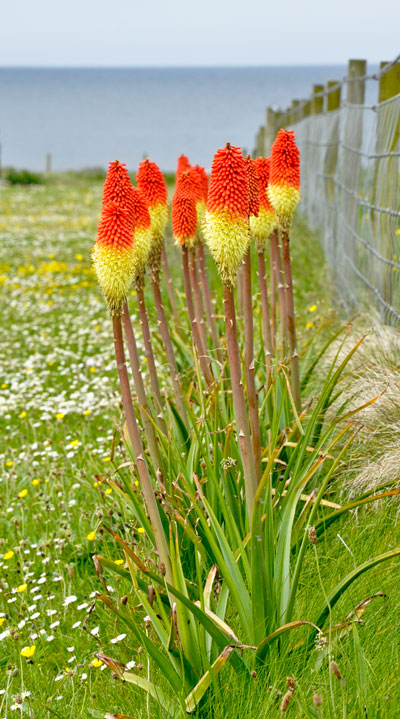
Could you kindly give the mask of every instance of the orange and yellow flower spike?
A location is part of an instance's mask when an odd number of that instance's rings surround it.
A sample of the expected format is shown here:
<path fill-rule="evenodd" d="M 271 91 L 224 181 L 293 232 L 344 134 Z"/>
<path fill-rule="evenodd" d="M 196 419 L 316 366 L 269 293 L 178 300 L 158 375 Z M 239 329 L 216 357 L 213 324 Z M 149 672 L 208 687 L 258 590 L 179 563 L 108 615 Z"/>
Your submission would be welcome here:
<path fill-rule="evenodd" d="M 144 273 L 146 264 L 148 259 L 152 241 L 152 235 L 150 213 L 145 198 L 139 188 L 133 188 L 133 206 L 134 228 L 134 279 L 142 277 Z"/>
<path fill-rule="evenodd" d="M 199 166 L 190 166 L 189 172 L 192 184 L 195 200 L 197 219 L 197 233 L 196 240 L 202 240 L 202 225 L 206 210 L 206 199 L 204 196 L 204 179 Z"/>
<path fill-rule="evenodd" d="M 121 312 L 133 279 L 134 265 L 134 246 L 133 231 L 128 209 L 120 207 L 115 201 L 110 201 L 104 205 L 99 226 L 95 245 L 92 252 L 92 256 L 95 272 L 100 286 L 107 302 L 111 315 L 120 316 Z"/>
<path fill-rule="evenodd" d="M 191 248 L 194 246 L 196 238 L 197 221 L 196 202 L 196 195 L 194 188 L 193 176 L 191 170 L 186 170 L 180 174 L 174 195 L 172 201 L 172 208 L 171 217 L 173 234 L 175 239 L 178 244 Z"/>
<path fill-rule="evenodd" d="M 151 219 L 152 239 L 152 245 L 150 251 L 148 260 L 150 271 L 156 282 L 159 282 L 159 276 L 161 264 L 161 255 L 163 236 L 168 220 L 168 194 L 164 177 L 156 162 L 151 162 L 148 158 L 139 164 L 139 166 L 136 177 L 138 187 L 144 196 L 147 203 Z"/>
<path fill-rule="evenodd" d="M 203 229 L 207 244 L 213 257 L 216 262 L 222 281 L 226 286 L 233 287 L 235 283 L 237 270 L 249 245 L 250 238 L 248 221 L 249 205 L 248 181 L 245 162 L 240 149 L 227 143 L 226 147 L 217 151 L 213 160 L 208 193 L 207 208 L 203 224 Z"/>
<path fill-rule="evenodd" d="M 247 176 L 248 180 L 249 202 L 249 217 L 257 217 L 259 213 L 260 206 L 259 189 L 259 184 L 255 162 L 249 154 L 245 159 Z"/>
<path fill-rule="evenodd" d="M 294 132 L 281 129 L 278 134 L 272 146 L 271 155 L 270 178 L 268 188 L 268 196 L 278 218 L 279 225 L 282 230 L 288 230 L 291 223 L 292 216 L 300 200 L 300 155 L 295 141 Z"/>
<path fill-rule="evenodd" d="M 258 179 L 259 195 L 259 210 L 258 217 L 250 217 L 250 228 L 258 249 L 264 249 L 265 245 L 271 234 L 277 227 L 278 222 L 276 214 L 269 200 L 267 189 L 268 188 L 270 173 L 270 158 L 258 157 L 255 161 L 256 170 Z"/>

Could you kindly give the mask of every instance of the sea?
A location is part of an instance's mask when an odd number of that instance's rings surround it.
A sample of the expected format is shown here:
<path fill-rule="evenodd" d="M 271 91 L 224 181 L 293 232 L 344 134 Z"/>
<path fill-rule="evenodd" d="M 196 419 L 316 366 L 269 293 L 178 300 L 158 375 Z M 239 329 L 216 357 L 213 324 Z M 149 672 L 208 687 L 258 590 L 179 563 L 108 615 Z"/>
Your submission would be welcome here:
<path fill-rule="evenodd" d="M 44 171 L 46 154 L 51 153 L 52 170 L 59 171 L 108 166 L 108 162 L 118 159 L 134 170 L 141 159 L 147 156 L 156 161 L 165 172 L 175 170 L 177 156 L 186 153 L 193 165 L 197 163 L 209 168 L 215 151 L 229 141 L 249 152 L 253 150 L 257 130 L 264 122 L 266 107 L 285 108 L 293 100 L 308 97 L 314 84 L 342 78 L 346 73 L 346 65 L 338 66 L 159 68 L 0 68 L 0 136 L 2 165 Z"/>

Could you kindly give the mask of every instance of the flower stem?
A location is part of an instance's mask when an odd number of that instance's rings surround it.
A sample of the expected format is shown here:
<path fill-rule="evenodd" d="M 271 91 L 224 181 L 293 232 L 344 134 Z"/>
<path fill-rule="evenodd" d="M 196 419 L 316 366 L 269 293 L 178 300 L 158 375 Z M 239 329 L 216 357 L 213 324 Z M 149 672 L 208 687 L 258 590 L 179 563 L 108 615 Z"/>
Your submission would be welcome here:
<path fill-rule="evenodd" d="M 212 299 L 210 287 L 208 280 L 206 266 L 204 247 L 203 243 L 199 242 L 197 245 L 197 253 L 200 275 L 200 279 L 208 323 L 211 333 L 213 345 L 214 349 L 219 360 L 222 360 L 222 355 L 215 317 L 215 311 Z"/>
<path fill-rule="evenodd" d="M 183 398 L 179 380 L 179 375 L 174 352 L 162 300 L 159 283 L 152 279 L 152 285 L 159 327 L 169 367 L 172 383 L 175 401 L 179 412 L 184 423 L 188 426 L 188 421 L 186 407 Z"/>
<path fill-rule="evenodd" d="M 151 418 L 151 413 L 147 398 L 140 367 L 139 355 L 134 332 L 127 302 L 125 302 L 122 315 L 122 321 L 131 364 L 133 380 L 139 404 L 140 412 L 143 425 L 154 470 L 162 475 L 162 465 L 161 458 L 154 428 Z"/>
<path fill-rule="evenodd" d="M 178 331 L 181 331 L 179 316 L 178 314 L 176 300 L 172 279 L 170 272 L 166 249 L 163 242 L 162 249 L 162 257 L 164 268 L 167 289 L 170 302 L 171 306 L 172 313 Z"/>
<path fill-rule="evenodd" d="M 206 328 L 204 321 L 204 310 L 202 298 L 200 290 L 199 280 L 196 259 L 196 251 L 194 247 L 189 250 L 189 270 L 191 285 L 193 291 L 194 307 L 195 317 L 199 330 L 202 345 L 203 353 L 206 354 L 208 349 L 207 335 Z"/>
<path fill-rule="evenodd" d="M 301 410 L 300 377 L 299 372 L 299 361 L 297 347 L 293 287 L 289 241 L 289 234 L 288 230 L 283 230 L 281 234 L 282 240 L 282 250 L 283 262 L 286 285 L 286 308 L 287 322 L 290 350 L 291 373 L 293 394 L 296 408 L 299 414 Z"/>
<path fill-rule="evenodd" d="M 243 387 L 237 332 L 233 289 L 225 284 L 224 289 L 224 302 L 227 348 L 230 367 L 233 401 L 243 465 L 248 515 L 251 526 L 255 494 L 257 489 L 257 480 L 253 453 Z"/>
<path fill-rule="evenodd" d="M 284 358 L 286 354 L 287 336 L 287 323 L 285 286 L 282 271 L 281 259 L 278 236 L 278 232 L 276 229 L 271 235 L 270 239 L 271 255 L 272 263 L 275 268 L 275 274 L 278 290 L 278 294 L 280 310 L 281 340 L 282 355 Z"/>
<path fill-rule="evenodd" d="M 250 246 L 244 258 L 243 271 L 243 302 L 244 324 L 244 359 L 246 384 L 253 451 L 256 470 L 257 480 L 261 479 L 261 437 L 257 396 L 255 384 L 254 347 L 253 313 L 252 300 L 251 263 Z"/>
<path fill-rule="evenodd" d="M 276 304 L 277 282 L 277 274 L 276 261 L 272 254 L 271 245 L 271 239 L 270 241 L 270 274 L 271 296 L 271 328 L 272 354 L 274 355 L 276 348 Z"/>
<path fill-rule="evenodd" d="M 113 316 L 113 329 L 115 353 L 124 410 L 128 432 L 140 479 L 141 486 L 153 530 L 156 547 L 165 572 L 165 578 L 168 583 L 173 583 L 173 578 L 167 542 L 165 536 L 157 503 L 144 455 L 143 448 L 133 408 L 132 398 L 126 365 L 122 331 L 121 317 Z"/>
<path fill-rule="evenodd" d="M 257 252 L 258 260 L 258 273 L 261 297 L 262 320 L 264 340 L 264 350 L 267 373 L 269 376 L 271 365 L 271 359 L 273 355 L 273 350 L 271 330 L 270 317 L 268 299 L 268 288 L 267 283 L 265 262 L 264 249 L 259 248 Z"/>
<path fill-rule="evenodd" d="M 137 293 L 139 313 L 143 337 L 145 354 L 147 362 L 152 393 L 157 410 L 157 422 L 160 429 L 167 437 L 168 431 L 162 412 L 163 406 L 153 351 L 150 331 L 145 302 L 143 287 L 137 283 Z"/>
<path fill-rule="evenodd" d="M 193 340 L 198 354 L 200 366 L 203 374 L 206 381 L 207 385 L 211 385 L 213 381 L 212 371 L 203 349 L 199 328 L 196 319 L 193 304 L 190 279 L 188 249 L 183 244 L 182 249 L 183 272 L 186 303 L 192 330 Z"/>

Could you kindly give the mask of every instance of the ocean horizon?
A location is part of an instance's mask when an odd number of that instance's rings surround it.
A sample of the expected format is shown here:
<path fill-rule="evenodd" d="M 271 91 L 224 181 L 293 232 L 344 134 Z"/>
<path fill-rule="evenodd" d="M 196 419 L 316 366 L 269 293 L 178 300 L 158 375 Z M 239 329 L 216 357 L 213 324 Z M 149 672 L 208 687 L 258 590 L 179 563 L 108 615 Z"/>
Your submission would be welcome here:
<path fill-rule="evenodd" d="M 178 155 L 185 152 L 193 163 L 199 163 L 209 168 L 215 151 L 228 141 L 252 152 L 258 127 L 263 124 L 266 106 L 286 107 L 292 99 L 309 97 L 313 84 L 340 79 L 346 74 L 346 65 L 299 65 L 293 66 L 185 67 L 119 67 L 90 68 L 0 67 L 0 141 L 2 148 L 2 165 L 44 171 L 46 154 L 51 153 L 53 171 L 77 170 L 92 167 L 106 167 L 108 162 L 117 158 L 133 170 L 144 156 L 150 156 L 165 171 L 174 171 Z"/>

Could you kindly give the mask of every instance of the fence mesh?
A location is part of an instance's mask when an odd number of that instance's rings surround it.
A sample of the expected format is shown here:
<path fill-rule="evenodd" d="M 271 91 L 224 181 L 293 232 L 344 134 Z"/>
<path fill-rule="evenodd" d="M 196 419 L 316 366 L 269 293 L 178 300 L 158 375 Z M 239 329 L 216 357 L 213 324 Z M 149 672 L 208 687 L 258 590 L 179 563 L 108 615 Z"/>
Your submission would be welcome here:
<path fill-rule="evenodd" d="M 363 301 L 376 306 L 385 322 L 393 324 L 400 322 L 400 93 L 385 102 L 378 102 L 381 74 L 363 77 L 362 92 L 370 103 L 352 104 L 346 101 L 348 84 L 354 80 L 346 78 L 340 83 L 342 100 L 337 109 L 309 115 L 292 124 L 301 155 L 302 187 L 302 210 L 311 228 L 320 230 L 325 252 L 334 270 L 344 298 L 357 304 Z"/>

